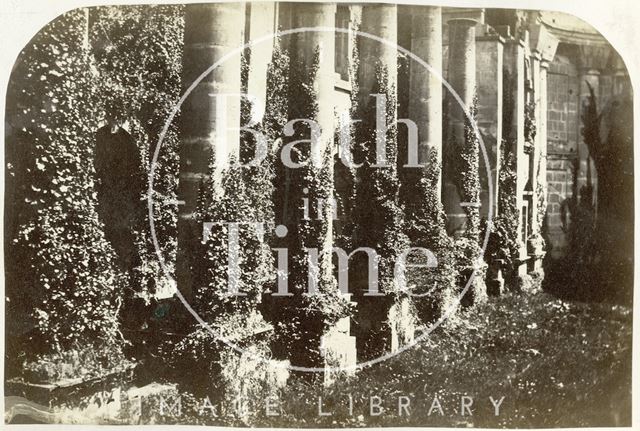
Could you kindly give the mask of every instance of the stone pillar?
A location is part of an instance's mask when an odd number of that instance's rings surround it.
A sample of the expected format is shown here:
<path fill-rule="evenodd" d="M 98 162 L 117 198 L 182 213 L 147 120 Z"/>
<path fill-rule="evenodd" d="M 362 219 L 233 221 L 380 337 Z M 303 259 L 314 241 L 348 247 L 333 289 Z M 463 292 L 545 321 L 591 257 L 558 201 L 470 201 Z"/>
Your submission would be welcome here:
<path fill-rule="evenodd" d="M 376 68 L 381 65 L 387 69 L 389 82 L 397 87 L 397 47 L 387 45 L 366 37 L 360 37 L 359 42 L 359 49 L 360 65 L 358 69 L 358 83 L 359 87 L 358 104 L 363 109 L 376 101 L 371 95 L 372 91 L 376 83 Z M 397 43 L 397 6 L 392 4 L 372 4 L 363 6 L 360 31 L 377 36 L 393 43 Z"/>
<path fill-rule="evenodd" d="M 540 184 L 542 192 L 544 196 L 543 202 L 545 206 L 540 228 L 542 230 L 546 217 L 546 205 L 548 205 L 547 163 L 547 147 L 548 143 L 547 126 L 547 112 L 548 108 L 547 93 L 547 78 L 549 62 L 543 58 L 540 64 L 540 95 L 539 99 L 540 107 L 540 118 L 538 128 L 538 141 L 540 145 L 540 171 L 538 175 L 538 180 Z M 540 266 L 543 264 L 540 261 Z"/>
<path fill-rule="evenodd" d="M 178 244 L 176 274 L 178 288 L 188 299 L 192 294 L 192 260 L 199 251 L 199 244 L 202 239 L 202 226 L 195 224 L 194 216 L 200 184 L 207 178 L 209 161 L 212 151 L 217 162 L 218 172 L 228 164 L 230 156 L 238 155 L 239 146 L 240 100 L 235 96 L 223 101 L 215 94 L 240 93 L 240 54 L 230 58 L 202 80 L 185 101 L 182 107 L 181 124 L 180 174 L 179 178 L 178 199 L 184 202 L 179 208 L 178 227 Z M 185 15 L 184 51 L 183 64 L 183 88 L 188 88 L 200 74 L 230 51 L 241 46 L 245 15 L 244 6 L 238 3 L 187 4 Z"/>
<path fill-rule="evenodd" d="M 491 206 L 494 218 L 499 210 L 497 197 L 499 191 L 498 178 L 501 156 L 503 109 L 503 62 L 504 38 L 485 30 L 483 35 L 476 37 L 476 58 L 477 68 L 476 73 L 478 101 L 477 124 L 484 141 L 486 151 L 489 158 L 491 176 L 487 178 L 484 158 L 480 151 L 480 166 L 479 175 L 482 186 L 481 199 L 481 216 L 486 217 Z M 493 187 L 493 200 L 489 203 L 488 184 L 489 180 Z"/>
<path fill-rule="evenodd" d="M 622 58 L 615 50 L 611 50 L 611 56 L 609 72 L 612 79 L 611 83 L 612 87 L 611 98 L 627 98 L 632 92 L 629 78 L 629 74 Z"/>
<path fill-rule="evenodd" d="M 517 193 L 513 198 L 519 211 L 518 224 L 518 237 L 520 241 L 520 254 L 521 262 L 518 266 L 517 271 L 519 275 L 526 275 L 526 262 L 527 252 L 524 235 L 527 228 L 524 223 L 528 209 L 524 199 L 525 180 L 529 166 L 528 157 L 524 152 L 525 141 L 524 136 L 525 90 L 524 86 L 525 82 L 524 42 L 520 39 L 510 38 L 505 42 L 504 63 L 504 80 L 507 85 L 505 89 L 503 107 L 505 111 L 505 120 L 503 124 L 503 136 L 509 149 L 505 148 L 504 151 L 511 151 L 516 157 L 516 168 L 517 174 L 516 187 Z"/>
<path fill-rule="evenodd" d="M 542 227 L 541 221 L 538 216 L 538 210 L 540 203 L 540 195 L 541 191 L 539 187 L 541 162 L 541 155 L 540 151 L 541 145 L 539 127 L 541 118 L 540 93 L 541 95 L 540 82 L 540 65 L 541 57 L 539 52 L 536 50 L 531 53 L 530 57 L 532 88 L 532 100 L 535 104 L 534 117 L 534 122 L 536 129 L 536 133 L 530 158 L 529 179 L 531 186 L 530 215 L 529 217 L 530 229 L 529 235 L 531 239 L 527 244 L 529 259 L 527 263 L 529 271 L 533 271 L 541 268 L 544 255 L 540 242 L 537 238 L 541 235 Z"/>
<path fill-rule="evenodd" d="M 309 118 L 321 126 L 320 147 L 320 157 L 327 157 L 327 149 L 333 145 L 335 126 L 334 105 L 334 89 L 336 80 L 335 67 L 335 32 L 307 31 L 285 37 L 283 41 L 291 51 L 291 65 L 309 70 L 313 65 L 318 52 L 318 68 L 312 83 L 317 107 L 315 118 Z M 356 364 L 356 340 L 351 334 L 351 325 L 350 316 L 341 319 L 319 336 L 319 352 L 324 363 L 316 363 L 315 358 L 309 363 L 303 362 L 304 365 L 339 367 L 348 367 Z M 280 16 L 287 16 L 290 21 L 286 26 L 293 29 L 307 27 L 336 27 L 336 5 L 324 3 L 280 4 Z M 333 218 L 322 219 L 327 225 L 327 233 L 320 248 L 329 249 L 333 246 Z M 331 260 L 320 261 L 320 271 L 327 271 L 324 277 L 333 277 Z M 324 376 L 324 382 L 327 386 L 336 380 L 336 373 L 326 372 Z M 289 299 L 281 297 L 274 301 L 275 307 L 286 307 Z M 328 163 L 328 176 L 333 178 L 333 163 Z M 299 347 L 291 350 L 304 350 L 303 344 L 310 341 L 300 340 Z M 297 352 L 286 352 L 286 354 L 294 357 L 301 353 Z M 301 202 L 290 202 L 289 205 L 298 207 Z M 292 184 L 292 186 L 302 188 L 304 184 Z M 307 362 L 310 358 L 299 358 Z M 316 335 L 308 332 L 307 337 Z M 289 9 L 287 14 L 285 7 Z"/>
<path fill-rule="evenodd" d="M 547 76 L 549 65 L 553 60 L 559 42 L 557 38 L 548 31 L 545 26 L 540 24 L 530 26 L 530 45 L 535 57 L 534 62 L 534 83 L 537 109 L 536 120 L 537 127 L 536 142 L 536 158 L 535 162 L 536 169 L 534 173 L 537 186 L 534 190 L 535 210 L 541 213 L 542 217 L 538 219 L 535 228 L 542 236 L 542 230 L 547 208 L 541 209 L 537 205 L 547 205 L 547 197 L 548 191 L 547 178 Z M 544 253 L 539 244 L 533 254 L 532 270 L 541 270 Z"/>
<path fill-rule="evenodd" d="M 440 165 L 442 160 L 442 90 L 443 86 L 440 78 L 415 61 L 410 61 L 410 83 L 409 118 L 418 124 L 418 162 L 425 165 L 428 161 L 428 155 L 430 151 L 435 151 Z M 412 8 L 411 39 L 411 52 L 423 60 L 442 75 L 442 15 L 440 7 L 418 6 Z"/>
<path fill-rule="evenodd" d="M 476 69 L 475 20 L 462 18 L 449 20 L 449 35 L 448 82 L 458 94 L 466 108 L 470 109 L 473 105 L 476 88 Z M 447 229 L 451 234 L 462 230 L 466 220 L 466 214 L 461 204 L 462 197 L 458 195 L 458 191 L 452 176 L 453 172 L 445 172 L 442 201 L 448 218 Z M 464 140 L 464 131 L 467 118 L 464 110 L 454 98 L 448 95 L 448 101 L 449 128 L 448 135 L 449 139 Z M 480 205 L 479 201 L 464 204 Z M 459 142 L 458 146 L 462 147 L 465 142 Z"/>
<path fill-rule="evenodd" d="M 263 108 L 266 101 L 266 79 L 268 67 L 272 59 L 274 43 L 274 38 L 270 38 L 255 45 L 251 48 L 251 52 L 249 60 L 249 68 L 247 84 L 247 93 L 252 96 L 256 97 Z M 276 6 L 274 2 L 252 2 L 247 4 L 248 10 L 249 29 L 247 41 L 253 41 L 270 34 L 274 33 L 276 29 Z"/>
<path fill-rule="evenodd" d="M 309 69 L 313 66 L 316 51 L 319 55 L 317 72 L 314 78 L 313 87 L 316 93 L 317 110 L 316 117 L 312 119 L 321 127 L 320 148 L 319 147 L 320 157 L 325 157 L 327 147 L 333 145 L 335 128 L 334 103 L 335 69 L 335 32 L 306 31 L 295 34 L 295 45 L 293 49 L 292 62 L 296 61 Z M 303 4 L 292 4 L 292 17 L 294 24 L 293 28 L 316 27 L 335 27 L 336 5 L 325 3 L 305 3 Z M 327 218 L 327 233 L 324 246 L 330 249 L 333 244 L 333 218 Z M 329 163 L 329 177 L 333 179 L 333 163 Z M 331 274 L 331 265 L 327 265 L 323 268 Z"/>
<path fill-rule="evenodd" d="M 380 68 L 386 70 L 388 79 L 388 89 L 394 89 L 396 98 L 398 79 L 397 70 L 398 66 L 396 46 L 390 46 L 366 37 L 358 37 L 359 50 L 357 110 L 359 118 L 365 119 L 369 109 L 376 106 L 376 98 L 371 95 L 380 92 L 375 90 L 377 83 L 378 75 L 376 71 Z M 356 329 L 359 356 L 363 359 L 369 360 L 377 357 L 389 350 L 394 344 L 393 340 L 392 325 L 390 325 L 390 310 L 393 304 L 393 298 L 389 296 L 364 296 L 359 291 L 356 299 L 358 303 L 356 319 L 358 323 Z M 390 4 L 364 4 L 362 10 L 362 14 L 360 30 L 393 43 L 397 43 L 397 6 Z M 392 168 L 364 166 L 359 171 L 375 169 L 394 169 L 396 161 L 388 160 L 387 162 Z M 392 112 L 387 112 L 389 123 L 397 118 L 397 110 L 392 106 Z M 357 289 L 366 284 L 366 279 L 361 275 L 357 275 Z M 359 226 L 358 229 L 366 229 L 368 226 Z M 361 247 L 366 244 L 356 244 Z"/>
<path fill-rule="evenodd" d="M 477 67 L 476 71 L 478 104 L 476 123 L 482 136 L 490 168 L 490 173 L 488 177 L 485 160 L 481 148 L 479 154 L 479 177 L 481 186 L 480 203 L 481 201 L 480 213 L 481 217 L 488 217 L 489 208 L 493 210 L 494 221 L 499 210 L 498 203 L 499 184 L 498 179 L 500 168 L 502 145 L 503 99 L 503 69 L 504 39 L 486 25 L 479 28 L 481 32 L 476 38 L 476 57 Z M 493 295 L 502 294 L 504 287 L 504 280 L 502 275 L 500 262 L 487 262 L 489 265 L 486 279 L 487 293 Z M 489 182 L 493 188 L 492 200 L 489 199 Z"/>

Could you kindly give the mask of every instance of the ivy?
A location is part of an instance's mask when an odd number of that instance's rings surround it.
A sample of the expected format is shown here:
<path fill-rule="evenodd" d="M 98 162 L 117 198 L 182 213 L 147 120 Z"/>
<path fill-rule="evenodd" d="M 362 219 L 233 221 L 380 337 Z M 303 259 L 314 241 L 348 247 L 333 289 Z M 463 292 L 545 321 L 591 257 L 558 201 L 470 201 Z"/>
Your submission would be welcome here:
<path fill-rule="evenodd" d="M 404 198 L 405 224 L 405 230 L 412 246 L 425 248 L 433 252 L 437 260 L 437 268 L 419 268 L 407 270 L 407 284 L 412 287 L 413 294 L 420 295 L 414 302 L 418 310 L 418 316 L 425 322 L 432 321 L 440 317 L 448 304 L 452 303 L 457 274 L 454 260 L 454 243 L 451 237 L 446 233 L 446 215 L 440 197 L 439 183 L 441 169 L 435 152 L 430 152 L 428 166 L 406 175 L 405 181 L 402 185 Z M 422 264 L 427 262 L 418 262 Z"/>
<path fill-rule="evenodd" d="M 397 104 L 395 83 L 389 81 L 389 72 L 382 64 L 376 67 L 374 86 L 368 92 L 385 98 L 384 117 L 387 127 L 385 139 L 386 156 L 386 167 L 376 166 L 376 137 L 379 132 L 376 126 L 376 116 L 377 100 L 353 110 L 362 121 L 356 124 L 354 132 L 353 159 L 362 164 L 357 170 L 357 178 L 352 215 L 353 228 L 352 239 L 352 248 L 367 247 L 376 251 L 378 258 L 378 278 L 379 290 L 386 296 L 376 297 L 370 301 L 361 298 L 358 302 L 358 320 L 373 320 L 372 327 L 359 336 L 363 356 L 376 356 L 384 346 L 379 337 L 385 338 L 387 315 L 394 303 L 401 303 L 404 293 L 394 273 L 395 263 L 400 252 L 408 248 L 408 239 L 404 232 L 404 215 L 399 203 L 399 182 L 397 170 L 398 142 L 396 119 L 397 113 Z M 367 259 L 362 256 L 354 257 L 353 273 L 359 275 L 354 279 L 355 291 L 358 295 L 369 288 L 366 275 L 368 271 Z"/>
<path fill-rule="evenodd" d="M 317 366 L 321 365 L 320 338 L 330 326 L 351 312 L 350 304 L 340 292 L 331 270 L 331 248 L 327 246 L 327 238 L 333 235 L 329 228 L 328 218 L 332 217 L 327 204 L 324 214 L 311 213 L 309 219 L 304 218 L 299 207 L 305 197 L 311 204 L 323 200 L 328 203 L 333 197 L 332 141 L 322 155 L 322 165 L 318 166 L 310 161 L 300 168 L 290 169 L 283 166 L 278 167 L 276 177 L 276 190 L 281 196 L 276 202 L 277 213 L 276 218 L 288 227 L 288 235 L 279 243 L 286 247 L 290 256 L 289 277 L 289 292 L 294 295 L 289 298 L 273 301 L 271 313 L 276 329 L 278 354 L 288 356 L 298 365 Z M 308 68 L 295 58 L 289 58 L 287 97 L 288 119 L 302 118 L 317 119 L 317 94 L 313 84 L 318 68 L 319 51 L 316 51 L 312 67 Z M 310 159 L 309 145 L 296 145 L 292 152 L 293 162 L 301 162 Z M 281 143 L 310 138 L 307 128 L 297 123 L 294 135 Z M 309 265 L 307 249 L 318 249 L 318 264 L 317 271 Z M 316 292 L 308 292 L 308 284 L 311 276 L 316 285 Z"/>
<path fill-rule="evenodd" d="M 399 251 L 408 248 L 408 239 L 404 233 L 404 221 L 403 214 L 398 202 L 399 184 L 397 170 L 397 128 L 395 124 L 396 100 L 394 84 L 389 82 L 388 71 L 379 65 L 376 72 L 376 83 L 370 93 L 382 95 L 386 98 L 385 113 L 385 120 L 388 127 L 386 135 L 386 163 L 390 166 L 382 167 L 376 166 L 376 103 L 369 103 L 366 109 L 361 113 L 363 121 L 356 126 L 354 159 L 362 161 L 362 166 L 358 168 L 358 179 L 355 191 L 355 206 L 353 214 L 355 226 L 353 237 L 354 247 L 369 247 L 377 250 L 380 257 L 380 272 L 379 281 L 382 292 L 397 294 L 399 290 L 393 275 L 394 262 Z"/>
<path fill-rule="evenodd" d="M 513 93 L 517 83 L 509 71 L 505 68 L 503 72 L 503 91 L 505 95 L 503 110 L 503 134 L 504 138 L 501 143 L 498 180 L 498 196 L 497 215 L 493 218 L 489 239 L 485 253 L 485 259 L 489 264 L 499 266 L 504 272 L 506 285 L 515 286 L 520 246 L 519 236 L 520 232 L 518 228 L 520 213 L 517 203 L 517 178 L 516 141 L 513 135 L 513 119 L 515 104 Z M 532 132 L 531 123 L 528 127 L 529 136 Z"/>
<path fill-rule="evenodd" d="M 102 111 L 110 110 L 119 112 L 122 122 L 128 124 L 133 138 L 140 152 L 142 164 L 139 171 L 144 174 L 143 183 L 147 184 L 151 158 L 164 124 L 180 98 L 184 24 L 183 6 L 132 6 L 128 7 L 99 7 L 91 10 L 92 24 L 89 35 L 100 79 L 96 83 L 99 97 L 97 102 Z M 169 271 L 173 271 L 177 242 L 177 209 L 178 147 L 179 143 L 178 122 L 174 120 L 165 135 L 154 172 L 153 187 L 154 224 L 158 241 Z M 135 282 L 138 287 L 138 294 L 146 297 L 171 288 L 159 265 L 149 231 L 148 211 L 141 207 L 138 224 L 134 229 L 140 263 L 135 269 Z M 146 187 L 140 197 L 142 201 L 146 201 Z"/>
<path fill-rule="evenodd" d="M 517 192 L 517 177 L 515 153 L 509 151 L 507 142 L 503 140 L 503 147 L 507 151 L 501 152 L 501 156 L 498 183 L 498 215 L 494 217 L 485 255 L 485 259 L 492 264 L 501 261 L 500 265 L 505 271 L 505 277 L 507 284 L 511 285 L 515 282 L 516 270 L 518 263 L 520 242 L 518 226 L 520 214 L 514 197 Z"/>
<path fill-rule="evenodd" d="M 29 333 L 27 352 L 49 354 L 62 358 L 64 351 L 93 349 L 109 353 L 107 362 L 114 365 L 121 360 L 121 349 L 124 343 L 119 330 L 119 315 L 124 278 L 114 264 L 115 257 L 112 247 L 105 239 L 102 225 L 97 216 L 93 160 L 93 135 L 100 117 L 96 89 L 98 80 L 84 38 L 87 22 L 86 10 L 78 9 L 63 15 L 43 28 L 20 55 L 11 79 L 9 103 L 11 115 L 8 122 L 21 128 L 7 139 L 10 164 L 7 171 L 14 186 L 12 224 L 9 242 L 7 274 L 7 295 L 12 314 L 19 310 L 30 314 L 35 323 L 35 331 Z M 102 360 L 94 356 L 97 368 Z"/>
<path fill-rule="evenodd" d="M 477 114 L 477 96 L 474 96 L 473 102 L 469 109 L 470 118 L 465 118 L 462 138 L 453 135 L 447 137 L 449 143 L 447 155 L 449 166 L 448 170 L 453 177 L 461 202 L 467 202 L 472 204 L 464 207 L 466 218 L 464 230 L 460 236 L 455 239 L 455 264 L 458 271 L 457 282 L 459 288 L 463 288 L 475 270 L 475 276 L 470 289 L 463 299 L 463 304 L 468 305 L 484 297 L 484 287 L 483 283 L 486 267 L 481 262 L 481 250 L 480 245 L 481 223 L 479 207 L 480 201 L 479 152 L 479 141 L 472 124 Z"/>

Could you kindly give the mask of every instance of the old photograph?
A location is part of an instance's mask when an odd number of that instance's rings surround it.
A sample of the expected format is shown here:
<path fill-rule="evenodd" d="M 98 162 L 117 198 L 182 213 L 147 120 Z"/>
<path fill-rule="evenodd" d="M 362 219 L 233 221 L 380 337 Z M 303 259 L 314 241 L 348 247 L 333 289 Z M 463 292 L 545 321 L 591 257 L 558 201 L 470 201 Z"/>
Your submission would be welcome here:
<path fill-rule="evenodd" d="M 467 7 L 413 3 L 248 1 L 76 7 L 42 26 L 15 58 L 7 88 L 4 137 L 4 424 L 175 425 L 275 428 L 442 427 L 510 428 L 632 427 L 632 345 L 634 270 L 634 126 L 632 80 L 624 58 L 594 26 L 572 15 L 546 10 Z"/>

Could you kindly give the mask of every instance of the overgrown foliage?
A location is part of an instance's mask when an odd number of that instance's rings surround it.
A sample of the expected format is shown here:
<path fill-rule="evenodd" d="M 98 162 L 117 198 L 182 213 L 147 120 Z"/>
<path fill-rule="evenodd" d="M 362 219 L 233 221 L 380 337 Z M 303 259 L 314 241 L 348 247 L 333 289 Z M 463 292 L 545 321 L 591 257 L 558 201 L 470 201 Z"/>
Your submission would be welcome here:
<path fill-rule="evenodd" d="M 175 108 L 180 95 L 184 23 L 182 6 L 132 6 L 128 7 L 101 7 L 90 10 L 92 24 L 89 36 L 100 79 L 96 82 L 98 95 L 98 106 L 118 113 L 122 123 L 127 125 L 141 155 L 143 180 L 147 185 L 151 159 L 166 121 Z M 172 272 L 176 254 L 177 216 L 176 196 L 178 172 L 178 122 L 173 120 L 163 138 L 162 146 L 154 170 L 153 187 L 154 223 L 157 239 L 168 268 Z M 150 235 L 148 213 L 143 201 L 135 230 L 139 264 L 135 269 L 135 281 L 138 293 L 146 297 L 161 290 L 171 290 L 167 279 L 163 276 Z M 140 199 L 146 199 L 146 187 L 141 193 Z"/>
<path fill-rule="evenodd" d="M 330 220 L 334 217 L 330 203 L 333 198 L 333 138 L 325 142 L 320 142 L 320 163 L 314 163 L 310 145 L 305 144 L 316 138 L 309 126 L 298 122 L 291 136 L 282 140 L 283 145 L 298 143 L 292 146 L 292 161 L 303 166 L 293 169 L 281 165 L 277 170 L 275 193 L 282 195 L 276 202 L 276 219 L 288 228 L 287 235 L 278 243 L 287 247 L 290 261 L 288 279 L 290 297 L 281 297 L 272 301 L 272 313 L 279 349 L 278 355 L 288 355 L 296 365 L 317 366 L 324 364 L 320 350 L 320 338 L 328 328 L 351 311 L 349 302 L 339 291 L 331 269 L 332 252 L 328 241 L 333 235 Z M 319 54 L 316 50 L 311 68 L 307 67 L 300 58 L 290 55 L 288 75 L 287 100 L 288 119 L 318 119 L 317 91 L 313 85 L 318 69 Z M 321 213 L 313 210 L 305 217 L 301 208 L 304 199 L 308 199 L 312 208 L 319 201 L 326 202 Z M 308 255 L 308 249 L 316 249 L 317 255 L 313 265 Z"/>
<path fill-rule="evenodd" d="M 413 247 L 423 247 L 434 253 L 438 265 L 434 268 L 413 268 L 407 270 L 406 280 L 413 293 L 420 296 L 414 300 L 420 318 L 425 322 L 432 321 L 440 317 L 447 306 L 453 302 L 456 279 L 456 269 L 454 260 L 453 239 L 446 233 L 445 220 L 446 216 L 440 197 L 439 183 L 440 179 L 440 165 L 435 152 L 431 152 L 427 166 L 413 172 L 405 174 L 404 194 L 405 231 Z M 417 261 L 421 264 L 426 264 L 424 257 Z"/>
<path fill-rule="evenodd" d="M 515 194 L 517 193 L 516 186 L 517 177 L 515 156 L 512 151 L 508 151 L 508 145 L 503 141 L 503 146 L 507 151 L 501 153 L 501 160 L 499 174 L 498 199 L 498 215 L 493 218 L 489 240 L 485 254 L 485 259 L 492 265 L 499 265 L 503 271 L 507 285 L 513 285 L 517 269 L 520 243 L 518 225 L 519 212 L 516 202 Z"/>
<path fill-rule="evenodd" d="M 211 378 L 205 382 L 191 381 L 183 382 L 201 390 L 214 389 L 222 394 L 222 399 L 230 400 L 239 397 L 258 399 L 267 391 L 274 371 L 269 363 L 262 360 L 271 357 L 271 338 L 273 329 L 261 314 L 263 295 L 271 290 L 274 284 L 275 262 L 268 245 L 272 236 L 271 231 L 274 225 L 275 157 L 274 151 L 270 150 L 265 160 L 257 166 L 234 167 L 236 161 L 232 159 L 230 167 L 216 174 L 211 163 L 209 177 L 201 185 L 196 215 L 198 226 L 207 227 L 206 242 L 194 251 L 198 264 L 194 279 L 196 286 L 194 308 L 213 330 L 213 334 L 204 327 L 198 327 L 175 348 L 170 349 L 169 356 L 175 356 L 172 367 L 207 365 L 207 375 Z M 267 97 L 264 117 L 255 128 L 264 135 L 268 143 L 273 143 L 286 122 L 287 104 L 282 95 L 287 86 L 288 56 L 277 42 L 267 74 Z M 241 135 L 241 157 L 252 159 L 255 153 L 256 143 L 253 134 L 245 133 Z M 229 266 L 230 236 L 238 236 L 236 266 Z M 245 101 L 240 107 L 243 125 L 254 119 L 252 106 Z M 243 53 L 243 85 L 245 89 L 250 63 L 250 51 Z M 232 343 L 243 351 L 237 351 L 226 345 L 224 341 Z"/>
<path fill-rule="evenodd" d="M 484 282 L 486 267 L 482 261 L 482 256 L 480 244 L 481 227 L 480 211 L 479 211 L 481 187 L 479 173 L 479 141 L 472 123 L 475 119 L 477 114 L 477 97 L 474 97 L 473 105 L 469 107 L 470 118 L 465 117 L 464 121 L 463 136 L 456 136 L 453 126 L 447 136 L 450 147 L 446 154 L 449 174 L 453 176 L 453 181 L 457 189 L 461 202 L 468 203 L 463 207 L 466 217 L 463 233 L 454 240 L 455 259 L 457 271 L 457 284 L 461 290 L 467 285 L 472 274 L 474 278 L 469 284 L 469 288 L 463 299 L 463 304 L 469 305 L 482 299 L 486 296 Z"/>
<path fill-rule="evenodd" d="M 382 66 L 378 66 L 376 73 L 376 83 L 369 93 L 384 96 L 385 121 L 388 126 L 385 137 L 385 154 L 386 166 L 377 166 L 376 143 L 377 133 L 381 132 L 376 129 L 376 104 L 372 99 L 365 109 L 360 108 L 359 112 L 363 121 L 356 126 L 355 139 L 354 158 L 363 164 L 358 169 L 358 180 L 355 192 L 355 206 L 353 216 L 355 225 L 353 240 L 355 247 L 369 247 L 377 250 L 380 257 L 380 291 L 397 295 L 398 289 L 393 273 L 394 265 L 397 253 L 407 247 L 408 239 L 404 232 L 404 218 L 398 202 L 399 184 L 397 170 L 397 150 L 396 101 L 395 84 L 389 81 L 388 72 Z"/>
<path fill-rule="evenodd" d="M 117 362 L 123 341 L 119 329 L 119 313 L 125 278 L 114 265 L 114 251 L 105 239 L 102 226 L 97 216 L 93 161 L 93 135 L 101 114 L 96 91 L 99 79 L 92 67 L 92 58 L 83 38 L 87 23 L 86 10 L 78 9 L 63 15 L 43 28 L 21 54 L 11 78 L 8 121 L 13 129 L 7 137 L 8 185 L 13 192 L 9 197 L 9 229 L 5 231 L 8 244 L 7 287 L 8 311 L 18 319 L 24 318 L 23 313 L 31 314 L 35 330 L 24 334 L 30 352 L 59 354 L 68 349 L 110 351 L 108 363 Z"/>
<path fill-rule="evenodd" d="M 513 117 L 515 106 L 513 94 L 516 83 L 508 70 L 504 68 L 503 89 L 505 96 L 503 111 L 503 134 L 504 138 L 500 146 L 499 174 L 498 179 L 498 198 L 497 213 L 492 222 L 490 235 L 485 254 L 485 260 L 496 270 L 502 270 L 506 285 L 513 288 L 516 282 L 517 268 L 519 262 L 520 232 L 518 228 L 520 213 L 517 203 L 517 166 L 516 153 L 517 149 L 513 126 Z"/>
<path fill-rule="evenodd" d="M 399 182 L 397 168 L 398 147 L 396 82 L 390 81 L 390 73 L 384 65 L 378 64 L 375 70 L 375 80 L 372 88 L 365 90 L 370 94 L 376 94 L 376 99 L 367 96 L 368 103 L 364 106 L 356 99 L 357 106 L 354 110 L 361 121 L 355 125 L 353 150 L 354 160 L 362 164 L 357 170 L 357 178 L 352 215 L 354 227 L 352 236 L 354 249 L 365 247 L 375 250 L 378 256 L 378 289 L 385 296 L 375 297 L 368 301 L 360 300 L 358 305 L 359 321 L 369 321 L 370 329 L 360 335 L 361 350 L 364 356 L 370 355 L 375 356 L 385 347 L 382 340 L 389 340 L 387 314 L 394 303 L 400 303 L 405 295 L 394 272 L 398 255 L 409 246 L 409 242 L 404 230 L 404 215 L 399 203 Z M 361 252 L 354 264 L 354 285 L 356 294 L 360 295 L 370 287 L 367 275 L 369 270 L 367 257 Z M 376 119 L 376 111 L 381 107 L 384 111 L 384 119 L 387 129 L 380 131 Z M 384 133 L 384 154 L 376 154 L 378 133 Z"/>
<path fill-rule="evenodd" d="M 629 426 L 631 422 L 632 312 L 630 307 L 560 300 L 548 294 L 530 295 L 506 295 L 468 310 L 458 324 L 441 326 L 420 346 L 360 372 L 355 379 L 340 381 L 330 387 L 296 378 L 275 398 L 281 410 L 279 417 L 267 416 L 264 405 L 256 409 L 255 425 L 262 427 L 384 427 L 393 426 L 416 427 L 470 427 L 495 428 L 536 427 Z M 197 412 L 203 399 L 184 397 L 182 423 L 233 424 L 233 418 L 215 417 L 207 412 Z M 461 398 L 465 395 L 474 397 L 473 414 L 460 415 Z M 378 396 L 384 410 L 377 417 L 368 414 L 371 396 Z M 398 411 L 399 395 L 410 397 L 409 415 Z M 477 394 L 490 394 L 496 400 L 505 397 L 497 417 L 489 398 Z M 157 415 L 157 421 L 172 424 L 177 418 Z M 324 412 L 331 412 L 331 416 L 317 415 L 320 396 Z M 157 400 L 149 400 L 149 411 L 158 412 Z M 443 410 L 429 409 L 436 396 Z M 353 403 L 353 414 L 348 409 L 350 396 Z M 477 392 L 469 394 L 470 381 Z M 602 340 L 586 344 L 584 340 Z M 576 363 L 581 366 L 558 366 Z"/>

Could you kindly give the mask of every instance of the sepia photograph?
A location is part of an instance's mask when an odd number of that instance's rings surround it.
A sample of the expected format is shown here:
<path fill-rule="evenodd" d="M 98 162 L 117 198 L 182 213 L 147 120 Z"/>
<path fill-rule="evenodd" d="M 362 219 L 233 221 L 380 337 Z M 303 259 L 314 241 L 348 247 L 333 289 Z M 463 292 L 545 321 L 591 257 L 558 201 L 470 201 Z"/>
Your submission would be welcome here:
<path fill-rule="evenodd" d="M 484 7 L 437 3 L 257 1 L 72 6 L 40 28 L 12 59 L 6 89 L 3 150 L 4 424 L 104 426 L 183 425 L 292 429 L 410 427 L 530 428 L 632 427 L 632 363 L 634 276 L 634 103 L 629 61 L 591 24 L 573 15 L 552 10 Z"/>

